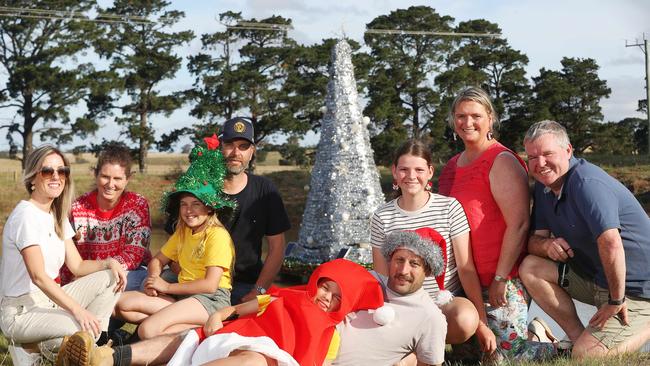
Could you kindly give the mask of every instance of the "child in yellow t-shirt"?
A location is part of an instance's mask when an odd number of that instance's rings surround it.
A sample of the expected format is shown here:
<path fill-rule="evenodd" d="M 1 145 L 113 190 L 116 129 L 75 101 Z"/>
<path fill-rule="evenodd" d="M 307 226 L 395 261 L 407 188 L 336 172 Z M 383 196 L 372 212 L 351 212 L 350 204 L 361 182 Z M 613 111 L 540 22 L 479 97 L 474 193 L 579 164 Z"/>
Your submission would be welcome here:
<path fill-rule="evenodd" d="M 190 167 L 177 181 L 173 190 L 163 196 L 162 207 L 168 214 L 177 213 L 179 218 L 175 231 L 160 251 L 148 264 L 148 276 L 143 285 L 145 292 L 133 291 L 124 292 L 115 308 L 116 316 L 132 323 L 139 323 L 138 336 L 142 339 L 151 338 L 160 334 L 168 334 L 203 325 L 211 314 L 220 309 L 230 305 L 230 293 L 235 252 L 231 237 L 217 217 L 219 211 L 235 205 L 222 194 L 225 165 L 216 138 L 205 138 L 206 144 L 197 145 L 190 154 Z M 160 276 L 163 267 L 173 261 L 181 265 L 177 283 L 169 283 Z"/>

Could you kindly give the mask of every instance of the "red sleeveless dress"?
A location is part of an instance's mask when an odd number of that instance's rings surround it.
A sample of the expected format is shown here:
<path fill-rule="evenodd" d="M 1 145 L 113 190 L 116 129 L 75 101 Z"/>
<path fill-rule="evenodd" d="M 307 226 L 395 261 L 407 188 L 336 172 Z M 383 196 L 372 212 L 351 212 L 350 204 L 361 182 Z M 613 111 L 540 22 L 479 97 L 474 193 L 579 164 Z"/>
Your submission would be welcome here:
<path fill-rule="evenodd" d="M 513 154 L 518 160 L 523 168 L 527 170 L 525 162 L 514 152 L 497 142 L 491 146 L 469 165 L 462 167 L 457 166 L 459 154 L 450 159 L 442 171 L 439 180 L 439 193 L 448 196 L 456 198 L 464 208 L 471 230 L 470 235 L 474 262 L 478 273 L 480 282 L 483 287 L 488 287 L 493 280 L 501 251 L 503 237 L 506 229 L 506 224 L 502 213 L 492 195 L 489 177 L 490 171 L 497 156 L 504 151 Z M 518 277 L 518 267 L 523 257 L 523 251 L 509 274 L 511 278 Z"/>

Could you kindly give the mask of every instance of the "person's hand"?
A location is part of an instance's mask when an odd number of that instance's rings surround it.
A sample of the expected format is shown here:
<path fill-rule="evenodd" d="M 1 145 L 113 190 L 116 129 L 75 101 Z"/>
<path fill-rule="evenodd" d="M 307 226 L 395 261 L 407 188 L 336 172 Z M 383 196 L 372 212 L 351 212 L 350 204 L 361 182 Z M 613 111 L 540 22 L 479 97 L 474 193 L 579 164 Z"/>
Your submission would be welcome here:
<path fill-rule="evenodd" d="M 496 344 L 496 337 L 486 324 L 481 321 L 476 331 L 476 335 L 482 352 L 488 353 L 489 354 L 493 353 L 496 349 L 497 345 Z"/>
<path fill-rule="evenodd" d="M 158 296 L 158 292 L 155 289 L 146 287 L 146 284 L 147 282 L 150 278 L 159 277 L 158 275 L 148 275 L 143 282 L 142 289 L 143 287 L 143 292 L 147 295 L 152 297 L 156 297 Z"/>
<path fill-rule="evenodd" d="M 158 293 L 167 293 L 169 289 L 170 284 L 159 276 L 149 276 L 145 281 L 144 289 L 154 290 Z"/>
<path fill-rule="evenodd" d="M 221 319 L 222 315 L 219 311 L 217 311 L 210 316 L 206 322 L 204 326 L 204 332 L 206 336 L 209 336 L 213 334 L 220 329 L 223 328 L 223 324 Z"/>
<path fill-rule="evenodd" d="M 607 303 L 603 304 L 592 317 L 589 322 L 589 326 L 599 329 L 603 329 L 604 326 L 609 319 L 615 315 L 619 315 L 620 321 L 623 325 L 629 325 L 627 310 L 627 305 L 624 301 L 624 303 L 620 305 L 611 305 Z"/>
<path fill-rule="evenodd" d="M 258 294 L 256 287 L 255 289 L 254 287 L 251 291 L 244 296 L 242 297 L 241 301 L 242 303 L 247 302 L 251 300 L 255 299 Z"/>
<path fill-rule="evenodd" d="M 491 306 L 497 308 L 507 305 L 506 290 L 506 283 L 504 282 L 493 280 L 488 290 L 489 301 Z"/>
<path fill-rule="evenodd" d="M 177 275 L 180 274 L 181 270 L 180 264 L 179 263 L 175 261 L 171 261 L 168 265 L 169 265 L 169 267 L 172 271 L 174 273 Z"/>
<path fill-rule="evenodd" d="M 550 259 L 557 262 L 566 262 L 570 258 L 574 257 L 574 253 L 567 241 L 562 238 L 550 238 L 546 250 L 546 254 L 548 257 Z"/>
<path fill-rule="evenodd" d="M 101 328 L 100 322 L 96 317 L 96 316 L 86 309 L 80 306 L 79 305 L 78 309 L 74 310 L 72 314 L 77 322 L 78 322 L 82 330 L 87 331 L 91 333 L 96 337 L 101 333 Z"/>
<path fill-rule="evenodd" d="M 116 280 L 116 285 L 113 292 L 121 292 L 125 289 L 127 282 L 127 276 L 126 272 L 121 264 L 116 260 L 112 258 L 108 258 L 106 267 L 111 271 L 113 275 Z"/>

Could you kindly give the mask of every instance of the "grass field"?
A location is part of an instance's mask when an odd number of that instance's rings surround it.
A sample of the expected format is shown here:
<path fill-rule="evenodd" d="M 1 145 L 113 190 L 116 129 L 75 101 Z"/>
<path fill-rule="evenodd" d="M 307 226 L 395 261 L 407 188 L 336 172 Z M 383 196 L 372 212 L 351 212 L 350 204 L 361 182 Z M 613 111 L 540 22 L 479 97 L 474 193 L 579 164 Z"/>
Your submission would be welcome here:
<path fill-rule="evenodd" d="M 149 166 L 147 175 L 136 174 L 129 184 L 128 189 L 142 194 L 149 200 L 153 226 L 151 249 L 155 254 L 168 237 L 163 230 L 164 218 L 160 211 L 159 199 L 163 191 L 169 189 L 175 178 L 187 165 L 186 155 L 151 154 L 148 161 Z M 292 228 L 286 235 L 287 241 L 293 241 L 297 239 L 307 194 L 304 187 L 310 183 L 310 175 L 308 170 L 298 167 L 277 165 L 278 155 L 272 152 L 265 161 L 258 164 L 256 173 L 264 175 L 271 179 L 279 189 L 290 217 Z M 642 204 L 646 212 L 650 212 L 650 160 L 647 156 L 637 157 L 591 156 L 589 160 L 600 165 L 632 191 Z M 0 231 L 9 214 L 20 200 L 28 197 L 20 181 L 20 162 L 0 158 Z M 70 158 L 73 163 L 72 171 L 77 195 L 93 189 L 94 181 L 90 169 L 94 163 L 94 159 L 87 155 Z M 533 363 L 537 365 L 556 366 L 575 365 L 650 365 L 650 358 L 647 353 L 611 359 L 578 363 L 562 360 L 544 363 Z M 6 339 L 0 335 L 0 365 L 11 365 L 6 346 Z M 382 189 L 387 193 L 390 189 L 391 179 L 389 169 L 380 168 Z M 439 172 L 441 167 L 436 167 L 436 178 Z M 517 365 L 529 365 L 524 362 Z"/>

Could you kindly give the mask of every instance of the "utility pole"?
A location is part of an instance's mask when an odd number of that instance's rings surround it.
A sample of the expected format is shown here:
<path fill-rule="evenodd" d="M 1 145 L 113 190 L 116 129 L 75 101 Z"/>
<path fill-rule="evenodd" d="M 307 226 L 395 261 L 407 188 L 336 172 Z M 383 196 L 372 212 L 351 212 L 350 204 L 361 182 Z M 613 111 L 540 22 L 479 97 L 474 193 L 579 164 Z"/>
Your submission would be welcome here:
<path fill-rule="evenodd" d="M 634 44 L 628 44 L 626 40 L 626 47 L 632 47 L 637 46 L 644 52 L 645 56 L 645 69 L 646 75 L 645 79 L 646 83 L 646 109 L 648 125 L 648 149 L 647 154 L 650 155 L 650 64 L 649 41 L 643 34 L 643 43 L 638 41 Z"/>

